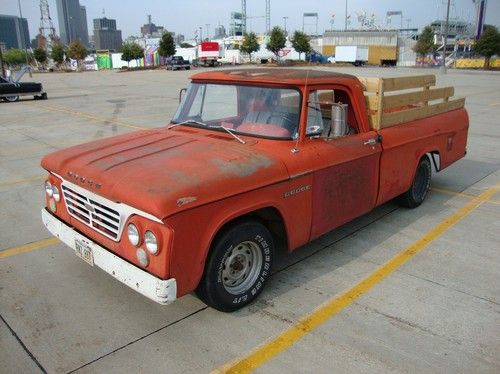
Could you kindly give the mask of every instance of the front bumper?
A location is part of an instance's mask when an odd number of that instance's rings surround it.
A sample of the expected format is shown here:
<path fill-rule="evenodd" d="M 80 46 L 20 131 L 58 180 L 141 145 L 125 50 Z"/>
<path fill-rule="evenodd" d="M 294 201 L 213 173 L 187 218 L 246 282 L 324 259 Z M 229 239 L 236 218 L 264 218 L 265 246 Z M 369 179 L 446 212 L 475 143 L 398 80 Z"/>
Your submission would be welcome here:
<path fill-rule="evenodd" d="M 176 300 L 177 288 L 175 279 L 162 280 L 115 255 L 96 243 L 81 234 L 51 214 L 44 208 L 42 211 L 42 221 L 49 231 L 67 245 L 75 251 L 75 239 L 86 242 L 92 250 L 93 259 L 94 264 L 121 282 L 150 299 L 160 304 L 166 305 Z"/>

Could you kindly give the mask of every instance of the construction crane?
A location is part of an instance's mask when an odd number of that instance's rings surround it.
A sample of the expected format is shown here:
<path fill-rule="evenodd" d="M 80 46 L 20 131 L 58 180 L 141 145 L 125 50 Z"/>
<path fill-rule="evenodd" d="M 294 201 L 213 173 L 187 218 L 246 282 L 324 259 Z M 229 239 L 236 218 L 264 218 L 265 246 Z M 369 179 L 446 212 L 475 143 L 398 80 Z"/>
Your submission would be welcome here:
<path fill-rule="evenodd" d="M 265 18 L 266 20 L 266 34 L 269 34 L 270 30 L 270 23 L 271 25 L 270 18 L 270 0 L 265 0 L 266 12 L 265 16 L 247 16 L 246 5 L 246 0 L 242 0 L 241 3 L 242 12 L 241 10 L 242 18 L 242 33 L 246 33 L 247 31 L 247 19 L 256 18 Z"/>
<path fill-rule="evenodd" d="M 38 47 L 42 48 L 46 51 L 49 56 L 52 50 L 52 46 L 56 38 L 55 29 L 50 15 L 50 11 L 49 7 L 48 0 L 40 0 L 40 23 L 38 41 Z"/>

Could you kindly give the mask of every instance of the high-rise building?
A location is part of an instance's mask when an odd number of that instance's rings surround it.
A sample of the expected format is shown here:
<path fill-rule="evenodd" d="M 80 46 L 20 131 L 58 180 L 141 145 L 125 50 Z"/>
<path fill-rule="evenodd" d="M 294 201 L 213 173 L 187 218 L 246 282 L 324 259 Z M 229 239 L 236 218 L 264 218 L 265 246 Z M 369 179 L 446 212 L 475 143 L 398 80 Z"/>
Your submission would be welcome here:
<path fill-rule="evenodd" d="M 164 32 L 165 31 L 163 26 L 158 26 L 153 23 L 152 24 L 152 19 L 151 15 L 148 15 L 148 23 L 142 26 L 141 29 L 141 33 L 143 37 L 161 37 Z"/>
<path fill-rule="evenodd" d="M 224 26 L 223 25 L 219 25 L 215 27 L 214 34 L 214 39 L 222 39 L 226 37 L 226 30 Z"/>
<path fill-rule="evenodd" d="M 72 40 L 79 39 L 87 46 L 89 41 L 88 34 L 88 28 L 87 24 L 86 11 L 85 7 L 80 5 L 79 0 L 56 0 L 58 18 L 61 41 L 65 44 L 69 44 Z"/>
<path fill-rule="evenodd" d="M 26 18 L 20 18 L 16 16 L 4 15 L 0 15 L 0 43 L 4 44 L 6 49 L 13 48 L 20 48 L 22 49 L 30 46 L 30 39 L 28 25 Z"/>
<path fill-rule="evenodd" d="M 121 30 L 117 30 L 116 21 L 117 20 L 105 18 L 93 19 L 94 33 L 94 42 L 96 50 L 109 50 L 118 51 L 122 44 L 122 34 Z"/>

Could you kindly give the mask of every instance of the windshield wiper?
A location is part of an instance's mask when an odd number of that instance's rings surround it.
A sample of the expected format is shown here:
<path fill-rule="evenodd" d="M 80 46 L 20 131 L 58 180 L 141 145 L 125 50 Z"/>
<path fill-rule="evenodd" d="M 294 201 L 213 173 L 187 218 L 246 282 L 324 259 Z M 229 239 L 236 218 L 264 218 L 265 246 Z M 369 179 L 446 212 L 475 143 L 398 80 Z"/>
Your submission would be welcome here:
<path fill-rule="evenodd" d="M 171 129 L 180 125 L 191 123 L 206 127 L 209 127 L 209 125 L 205 123 L 192 119 L 188 119 L 181 122 L 175 123 L 167 127 L 167 129 Z"/>
<path fill-rule="evenodd" d="M 217 128 L 221 128 L 231 135 L 242 144 L 246 144 L 245 140 L 244 140 L 233 132 L 234 131 L 222 125 L 219 126 L 217 126 Z"/>
<path fill-rule="evenodd" d="M 210 128 L 214 128 L 216 129 L 221 128 L 231 135 L 232 136 L 242 144 L 246 144 L 245 140 L 244 140 L 233 132 L 234 131 L 222 125 L 217 126 L 213 126 L 193 119 L 189 119 L 184 121 L 176 123 L 175 123 L 167 127 L 167 129 L 171 129 L 180 125 L 186 124 L 189 123 L 193 123 L 202 126 Z"/>

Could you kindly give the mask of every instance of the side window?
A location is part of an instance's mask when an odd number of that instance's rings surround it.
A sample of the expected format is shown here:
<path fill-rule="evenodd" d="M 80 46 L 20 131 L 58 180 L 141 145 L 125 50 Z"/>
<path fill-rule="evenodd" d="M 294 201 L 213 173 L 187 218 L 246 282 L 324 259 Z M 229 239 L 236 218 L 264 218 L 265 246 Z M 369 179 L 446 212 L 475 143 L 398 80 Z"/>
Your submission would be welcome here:
<path fill-rule="evenodd" d="M 316 90 L 310 92 L 308 100 L 308 113 L 307 120 L 306 135 L 310 136 L 315 135 L 322 135 L 329 130 L 331 119 L 331 106 L 335 101 L 335 90 Z"/>
<path fill-rule="evenodd" d="M 311 136 L 328 136 L 332 122 L 332 105 L 339 104 L 347 104 L 346 121 L 347 122 L 346 135 L 351 135 L 357 133 L 358 126 L 353 108 L 351 104 L 349 95 L 343 90 L 335 89 L 337 90 L 316 90 L 310 92 L 308 100 L 308 112 L 306 130 L 306 135 Z"/>

